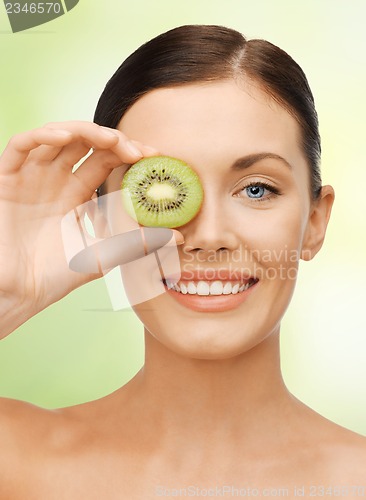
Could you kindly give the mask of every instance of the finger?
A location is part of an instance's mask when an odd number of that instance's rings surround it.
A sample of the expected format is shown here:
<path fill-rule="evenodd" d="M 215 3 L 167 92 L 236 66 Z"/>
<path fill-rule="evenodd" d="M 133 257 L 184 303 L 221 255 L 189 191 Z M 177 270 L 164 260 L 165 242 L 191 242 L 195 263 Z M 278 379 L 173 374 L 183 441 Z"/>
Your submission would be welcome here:
<path fill-rule="evenodd" d="M 62 126 L 62 128 L 71 132 L 72 132 L 74 138 L 82 139 L 84 143 L 89 145 L 95 149 L 104 149 L 109 148 L 119 156 L 122 162 L 131 164 L 144 156 L 135 143 L 130 140 L 120 131 L 116 129 L 111 129 L 107 127 L 103 127 L 91 122 L 71 121 L 72 122 L 54 123 L 47 124 L 46 127 L 54 128 Z M 115 144 L 105 143 L 105 138 L 112 137 L 117 139 L 113 142 Z"/>
<path fill-rule="evenodd" d="M 136 161 L 136 159 L 132 162 L 124 154 L 125 162 L 127 158 L 127 162 L 122 163 L 120 157 L 122 155 L 117 156 L 117 154 L 113 153 L 115 147 L 112 147 L 110 153 L 100 151 L 96 151 L 85 160 L 74 173 L 91 192 L 94 191 L 102 185 L 111 174 L 114 175 L 113 170 L 117 174 L 116 178 L 120 184 L 125 171 L 127 170 L 128 166 Z M 138 141 L 131 140 L 146 157 L 159 155 L 159 151 Z M 118 167 L 123 167 L 119 173 L 115 169 Z"/>
<path fill-rule="evenodd" d="M 122 265 L 144 257 L 166 245 L 172 238 L 172 230 L 167 228 L 152 228 L 143 227 L 105 239 L 85 248 L 74 256 L 69 263 L 70 269 L 77 272 L 86 273 L 99 273 L 110 270 L 119 265 Z"/>
<path fill-rule="evenodd" d="M 54 158 L 55 163 L 61 167 L 69 169 L 70 165 L 74 165 L 78 162 L 90 151 L 90 147 L 85 144 L 81 142 L 72 143 L 61 149 L 59 149 L 59 153 L 57 157 Z M 132 140 L 129 142 L 134 143 L 141 153 L 138 153 L 140 157 L 142 153 L 145 156 L 157 155 L 158 154 L 157 150 L 148 146 L 143 145 L 137 141 Z M 97 151 L 97 148 L 92 148 L 96 151 Z M 126 160 L 126 153 L 125 153 L 124 156 Z"/>
<path fill-rule="evenodd" d="M 54 164 L 60 168 L 68 170 L 73 167 L 84 157 L 86 156 L 91 149 L 90 147 L 82 142 L 76 142 L 68 145 L 61 149 L 58 154 L 53 160 Z"/>
<path fill-rule="evenodd" d="M 149 146 L 144 145 L 138 141 L 133 140 L 129 140 L 121 132 L 115 131 L 121 134 L 120 139 L 117 145 L 111 147 L 109 151 L 96 150 L 88 157 L 74 173 L 91 192 L 98 188 L 102 184 L 103 184 L 112 171 L 118 167 L 125 166 L 126 171 L 128 166 L 141 158 L 141 154 L 134 156 L 129 148 L 129 144 L 133 143 L 136 148 L 146 156 L 156 155 L 159 154 L 158 150 Z"/>
<path fill-rule="evenodd" d="M 56 147 L 61 147 L 72 141 L 72 135 L 69 131 L 54 129 L 40 128 L 14 135 L 9 141 L 5 149 L 0 157 L 0 170 L 4 173 L 10 173 L 20 169 L 30 152 L 35 149 L 44 144 Z"/>
<path fill-rule="evenodd" d="M 28 161 L 32 161 L 38 163 L 44 162 L 48 163 L 56 158 L 63 147 L 55 146 L 51 146 L 43 144 L 39 146 L 28 154 L 27 159 Z M 63 146 L 66 147 L 68 146 Z"/>
<path fill-rule="evenodd" d="M 117 130 L 106 127 L 103 127 L 91 122 L 81 121 L 69 121 L 65 122 L 55 122 L 47 123 L 44 127 L 47 129 L 59 129 L 66 130 L 71 133 L 74 141 L 80 141 L 85 145 L 91 148 L 105 149 L 110 148 L 113 144 L 117 144 L 123 134 Z"/>
<path fill-rule="evenodd" d="M 113 170 L 124 165 L 127 171 L 128 164 L 122 164 L 120 157 L 116 155 L 113 151 L 97 150 L 92 153 L 79 167 L 73 174 L 90 190 L 90 195 L 92 195 L 97 188 L 104 182 Z"/>
<path fill-rule="evenodd" d="M 142 152 L 144 156 L 148 157 L 149 156 L 156 156 L 160 155 L 160 153 L 157 149 L 150 146 L 148 146 L 136 140 L 131 140 L 132 143 L 136 145 L 138 149 Z"/>
<path fill-rule="evenodd" d="M 168 244 L 168 246 L 173 246 L 180 245 L 184 244 L 185 240 L 183 234 L 177 230 L 173 229 L 172 230 L 173 234 L 173 238 L 172 239 Z"/>
<path fill-rule="evenodd" d="M 46 145 L 42 145 L 31 151 L 26 159 L 39 162 L 46 161 L 52 161 L 59 157 L 59 154 L 65 150 L 70 151 L 75 151 L 75 154 L 72 155 L 70 159 L 66 156 L 65 163 L 68 162 L 68 165 L 73 165 L 83 157 L 87 154 L 91 147 L 91 144 L 87 145 L 82 142 L 80 142 L 73 144 L 69 144 L 63 147 L 58 147 Z M 50 126 L 46 124 L 45 128 L 55 130 L 55 127 Z M 62 123 L 58 123 L 59 127 L 63 125 Z M 116 142 L 113 134 L 114 143 Z M 103 143 L 102 146 L 106 146 Z M 62 130 L 61 128 L 57 130 Z"/>
<path fill-rule="evenodd" d="M 136 225 L 131 226 L 127 224 L 121 227 L 119 233 L 112 235 L 105 210 L 100 208 L 97 199 L 83 204 L 73 209 L 64 216 L 61 223 L 61 230 L 65 253 L 70 269 L 85 273 L 101 273 L 117 266 L 134 261 L 150 254 L 163 247 L 175 247 L 183 242 L 181 232 L 167 228 L 144 227 Z"/>
<path fill-rule="evenodd" d="M 113 144 L 118 142 L 118 134 L 112 129 L 97 126 L 88 122 L 61 122 L 59 123 L 49 123 L 45 125 L 45 129 L 64 129 L 71 133 L 73 142 L 64 147 L 55 148 L 53 149 L 44 145 L 31 152 L 28 158 L 36 162 L 47 161 L 56 161 L 62 167 L 71 168 L 87 154 L 92 147 L 107 148 Z M 76 127 L 79 123 L 79 129 Z"/>

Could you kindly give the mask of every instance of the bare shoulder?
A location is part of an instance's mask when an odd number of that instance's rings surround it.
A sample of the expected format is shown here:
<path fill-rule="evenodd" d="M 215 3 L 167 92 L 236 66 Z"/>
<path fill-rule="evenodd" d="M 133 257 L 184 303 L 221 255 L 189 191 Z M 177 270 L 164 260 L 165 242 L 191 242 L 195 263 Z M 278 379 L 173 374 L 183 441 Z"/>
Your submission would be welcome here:
<path fill-rule="evenodd" d="M 366 437 L 332 421 L 317 412 L 294 397 L 296 403 L 295 424 L 291 429 L 295 438 L 298 461 L 297 466 L 309 484 L 331 484 L 335 486 L 352 485 L 364 486 L 366 496 Z"/>
<path fill-rule="evenodd" d="M 366 437 L 362 435 L 321 417 L 322 423 L 318 437 L 318 447 L 314 442 L 314 446 L 319 450 L 318 457 L 324 466 L 325 477 L 330 477 L 334 485 L 355 485 L 365 487 L 365 495 L 366 493 Z"/>
<path fill-rule="evenodd" d="M 44 419 L 47 411 L 37 406 L 27 402 L 8 398 L 0 398 L 0 437 L 2 445 L 0 448 L 0 459 L 3 459 L 4 454 L 9 455 L 17 454 L 24 450 L 34 437 L 34 430 Z"/>
<path fill-rule="evenodd" d="M 55 409 L 47 409 L 28 402 L 18 400 L 9 398 L 0 398 L 0 440 L 2 445 L 0 447 L 0 460 L 3 460 L 4 455 L 25 455 L 27 450 L 34 456 L 39 448 L 44 453 L 46 446 L 50 452 L 57 449 L 62 449 L 67 447 L 72 448 L 73 443 L 78 439 L 86 427 L 85 422 L 79 415 L 72 411 L 74 407 Z"/>
<path fill-rule="evenodd" d="M 356 485 L 365 487 L 365 495 L 366 493 L 366 437 L 337 425 L 333 446 L 329 445 L 328 451 L 331 456 L 331 463 L 334 471 L 334 475 L 340 479 L 344 478 L 344 482 L 353 483 Z"/>
<path fill-rule="evenodd" d="M 1 472 L 0 481 L 0 498 L 4 498 L 5 493 L 16 499 L 23 485 L 27 485 L 32 479 L 34 472 L 41 460 L 44 460 L 45 444 L 55 441 L 55 436 L 60 428 L 58 424 L 62 418 L 62 411 L 46 409 L 30 403 L 9 398 L 0 398 L 0 468 Z"/>
<path fill-rule="evenodd" d="M 32 422 L 37 421 L 37 410 L 27 403 L 13 399 L 5 398 L 0 398 L 0 468 L 2 472 L 0 479 L 0 488 L 1 498 L 7 496 L 16 498 L 17 484 L 22 476 L 22 472 L 27 457 L 30 451 L 30 443 L 33 437 Z"/>

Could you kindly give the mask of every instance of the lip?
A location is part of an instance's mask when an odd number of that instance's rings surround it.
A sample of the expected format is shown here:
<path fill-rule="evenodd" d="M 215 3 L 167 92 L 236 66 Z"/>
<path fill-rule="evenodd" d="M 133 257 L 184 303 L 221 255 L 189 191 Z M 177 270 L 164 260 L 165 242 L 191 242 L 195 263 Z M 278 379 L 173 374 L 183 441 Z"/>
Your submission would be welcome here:
<path fill-rule="evenodd" d="M 218 296 L 212 295 L 205 296 L 185 294 L 178 292 L 171 288 L 168 288 L 164 282 L 165 289 L 169 296 L 181 305 L 194 311 L 201 312 L 225 312 L 236 308 L 246 301 L 251 294 L 257 287 L 260 281 L 258 280 L 245 291 L 234 294 L 222 295 Z M 178 281 L 183 281 L 182 278 Z M 189 280 L 193 282 L 193 279 Z M 228 278 L 226 281 L 230 281 Z"/>

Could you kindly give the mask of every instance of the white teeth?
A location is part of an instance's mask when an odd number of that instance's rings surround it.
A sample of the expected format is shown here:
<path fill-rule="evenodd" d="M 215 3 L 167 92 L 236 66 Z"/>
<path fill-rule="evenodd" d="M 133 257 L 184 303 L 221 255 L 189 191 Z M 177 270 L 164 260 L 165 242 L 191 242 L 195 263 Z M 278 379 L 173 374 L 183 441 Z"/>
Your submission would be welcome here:
<path fill-rule="evenodd" d="M 207 282 L 201 281 L 199 281 L 197 285 L 197 294 L 200 295 L 209 295 L 210 291 L 210 286 Z"/>
<path fill-rule="evenodd" d="M 173 289 L 177 292 L 184 294 L 207 296 L 209 295 L 214 296 L 224 295 L 235 294 L 242 292 L 248 289 L 254 282 L 250 282 L 241 285 L 238 283 L 233 284 L 229 282 L 222 282 L 218 280 L 210 282 L 202 281 L 195 282 L 191 281 L 186 284 L 182 282 L 176 283 L 166 280 L 166 285 L 169 289 Z"/>
<path fill-rule="evenodd" d="M 210 295 L 222 295 L 223 289 L 223 285 L 221 281 L 213 281 L 210 286 Z"/>

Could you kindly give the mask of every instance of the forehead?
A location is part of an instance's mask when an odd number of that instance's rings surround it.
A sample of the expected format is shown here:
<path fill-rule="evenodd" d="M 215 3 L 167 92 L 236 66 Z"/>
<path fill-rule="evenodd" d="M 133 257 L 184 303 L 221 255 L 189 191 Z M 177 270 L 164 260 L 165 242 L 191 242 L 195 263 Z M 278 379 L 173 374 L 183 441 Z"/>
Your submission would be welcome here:
<path fill-rule="evenodd" d="M 303 156 L 300 140 L 300 128 L 295 118 L 269 96 L 255 85 L 248 82 L 230 80 L 203 84 L 192 84 L 154 90 L 141 97 L 127 112 L 122 119 L 118 128 L 129 137 L 155 147 L 163 154 L 179 157 L 194 165 L 199 154 L 202 161 L 213 157 L 226 163 L 244 155 L 266 151 L 285 156 L 289 163 L 294 164 Z"/>

